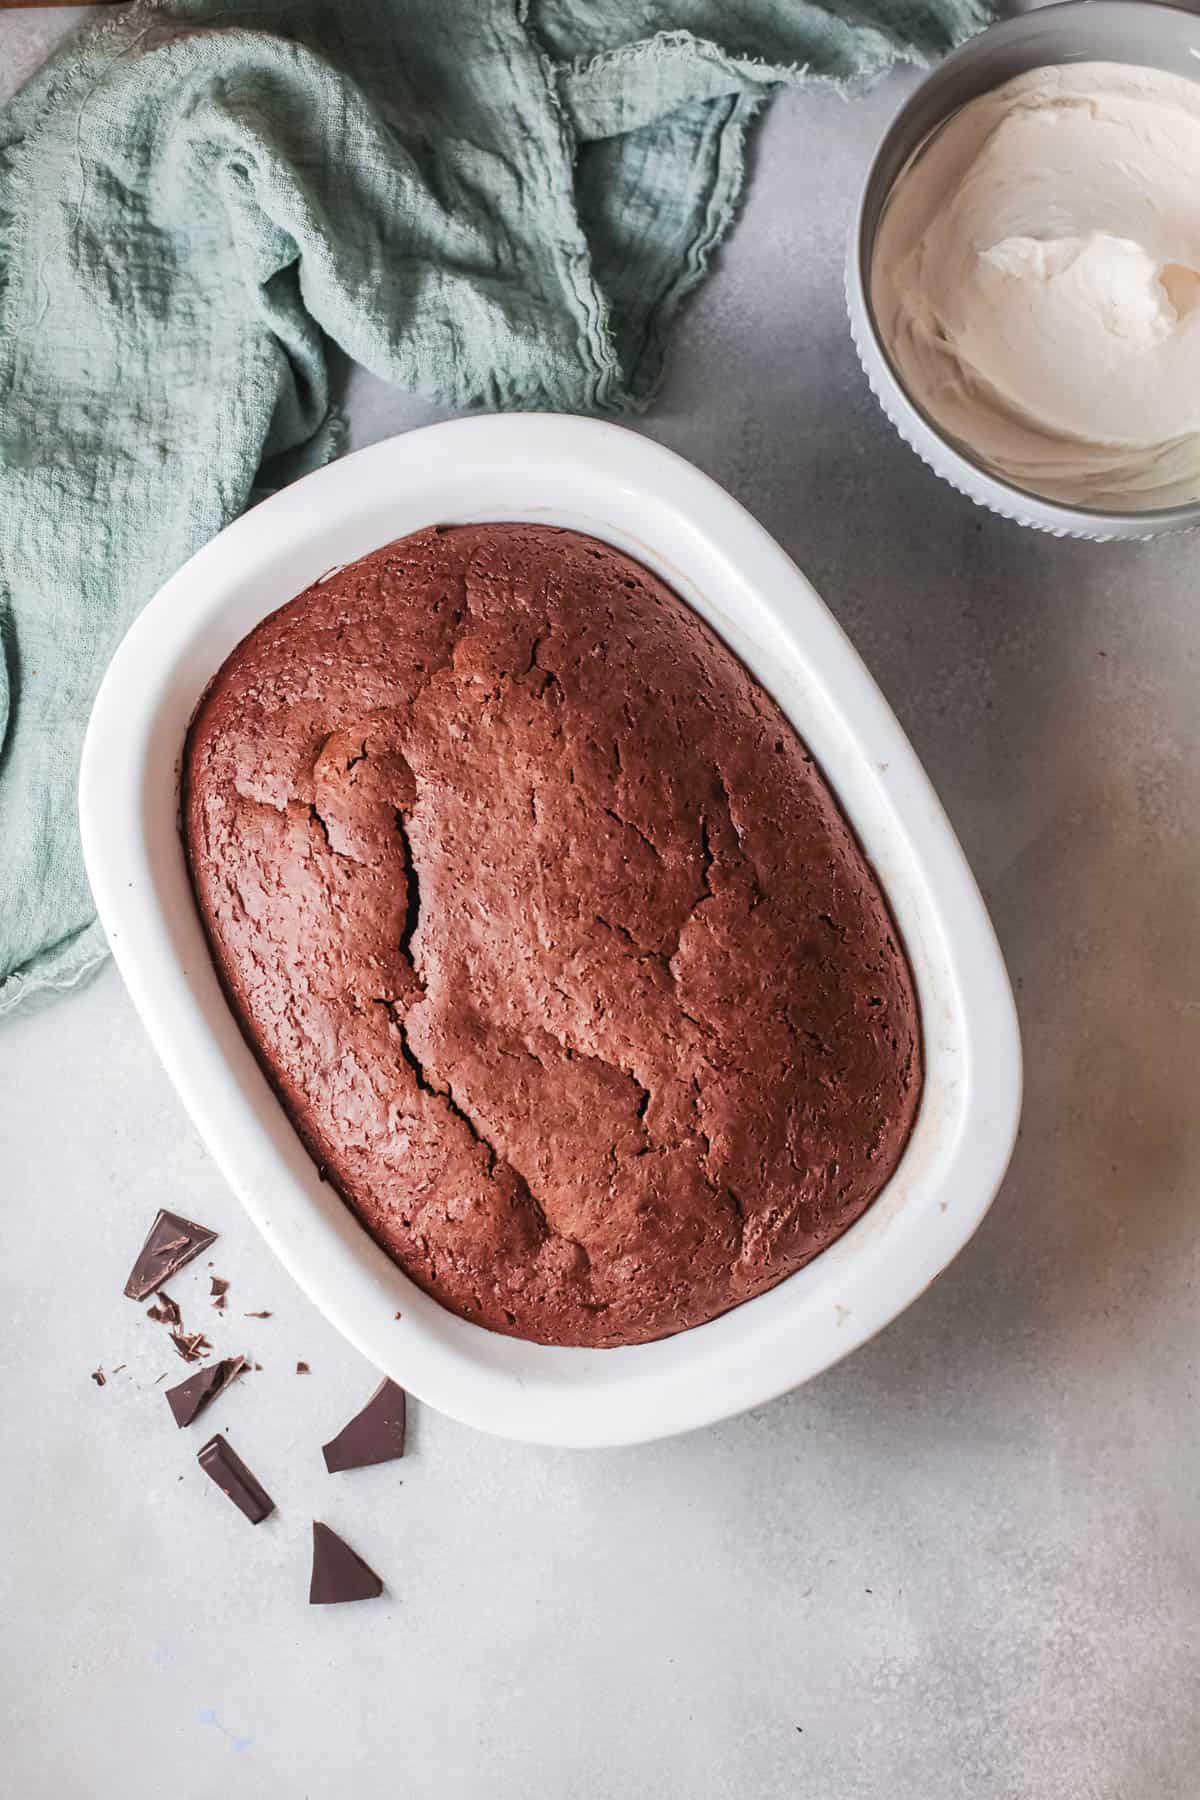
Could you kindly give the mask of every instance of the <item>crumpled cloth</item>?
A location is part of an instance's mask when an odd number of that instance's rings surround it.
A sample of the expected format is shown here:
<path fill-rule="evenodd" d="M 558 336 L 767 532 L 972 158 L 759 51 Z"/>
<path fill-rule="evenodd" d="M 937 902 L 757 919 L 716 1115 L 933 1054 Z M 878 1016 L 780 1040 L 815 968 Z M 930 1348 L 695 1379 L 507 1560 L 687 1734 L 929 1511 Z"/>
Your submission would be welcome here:
<path fill-rule="evenodd" d="M 109 656 L 136 612 L 183 561 L 249 504 L 258 486 L 277 486 L 335 455 L 339 439 L 327 367 L 330 340 L 377 375 L 455 406 L 616 412 L 643 407 L 655 392 L 672 317 L 730 224 L 742 185 L 745 130 L 774 88 L 812 79 L 847 85 L 940 53 L 987 19 L 977 0 L 390 0 L 174 0 L 168 8 L 138 0 L 67 46 L 0 115 L 0 1016 L 81 982 L 106 955 L 81 862 L 75 810 L 76 767 L 91 700 Z M 819 189 L 820 168 L 797 171 L 797 181 Z"/>

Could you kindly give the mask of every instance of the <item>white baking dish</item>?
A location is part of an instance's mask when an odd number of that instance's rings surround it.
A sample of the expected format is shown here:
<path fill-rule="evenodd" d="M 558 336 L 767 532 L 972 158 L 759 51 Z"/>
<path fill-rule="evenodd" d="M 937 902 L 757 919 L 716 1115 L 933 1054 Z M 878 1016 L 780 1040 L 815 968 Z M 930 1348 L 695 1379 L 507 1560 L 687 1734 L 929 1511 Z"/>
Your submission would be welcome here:
<path fill-rule="evenodd" d="M 1009 983 L 986 911 L 950 827 L 913 751 L 855 652 L 808 582 L 751 516 L 699 470 L 648 440 L 612 425 L 562 416 L 509 416 L 439 424 L 360 451 L 278 494 L 229 527 L 173 577 L 132 627 L 108 670 L 95 705 L 83 756 L 80 808 L 86 862 L 99 912 L 130 995 L 202 1137 L 267 1241 L 315 1303 L 371 1361 L 429 1404 L 486 1431 L 558 1445 L 600 1446 L 654 1439 L 708 1423 L 766 1401 L 826 1368 L 900 1313 L 956 1255 L 979 1224 L 1003 1176 L 1018 1125 L 1021 1078 L 1019 1039 Z M 529 518 L 577 528 L 617 544 L 653 568 L 705 617 L 778 700 L 818 758 L 884 885 L 913 964 L 923 1019 L 927 1077 L 919 1119 L 896 1175 L 873 1207 L 837 1244 L 772 1291 L 703 1326 L 650 1345 L 603 1351 L 543 1347 L 496 1335 L 452 1316 L 416 1288 L 369 1238 L 305 1154 L 224 1003 L 192 899 L 178 829 L 178 776 L 186 726 L 208 679 L 251 627 L 326 571 L 428 523 Z"/>

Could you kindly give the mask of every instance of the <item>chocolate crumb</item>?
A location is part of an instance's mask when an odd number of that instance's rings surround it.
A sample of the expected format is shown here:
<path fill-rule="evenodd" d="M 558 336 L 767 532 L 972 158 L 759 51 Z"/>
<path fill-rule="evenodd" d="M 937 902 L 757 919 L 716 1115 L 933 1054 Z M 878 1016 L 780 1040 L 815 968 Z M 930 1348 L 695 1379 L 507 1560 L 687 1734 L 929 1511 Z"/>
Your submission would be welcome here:
<path fill-rule="evenodd" d="M 304 1361 L 298 1361 L 296 1365 L 296 1374 L 306 1374 L 310 1372 L 309 1365 Z"/>
<path fill-rule="evenodd" d="M 158 1294 L 154 1303 L 146 1309 L 146 1316 L 155 1322 L 179 1326 L 182 1320 L 181 1309 L 169 1294 L 164 1291 Z"/>
<path fill-rule="evenodd" d="M 173 1328 L 169 1335 L 178 1355 L 187 1362 L 197 1361 L 211 1354 L 212 1346 L 202 1332 L 187 1333 L 178 1328 Z"/>
<path fill-rule="evenodd" d="M 398 1310 L 394 1315 L 394 1320 L 400 1320 L 402 1317 L 402 1313 Z"/>
<path fill-rule="evenodd" d="M 230 1284 L 229 1280 L 213 1276 L 210 1279 L 210 1291 L 213 1296 L 220 1297 L 225 1296 Z"/>
<path fill-rule="evenodd" d="M 106 1385 L 106 1377 L 102 1368 L 98 1368 L 91 1373 L 91 1378 L 98 1387 L 102 1387 Z"/>

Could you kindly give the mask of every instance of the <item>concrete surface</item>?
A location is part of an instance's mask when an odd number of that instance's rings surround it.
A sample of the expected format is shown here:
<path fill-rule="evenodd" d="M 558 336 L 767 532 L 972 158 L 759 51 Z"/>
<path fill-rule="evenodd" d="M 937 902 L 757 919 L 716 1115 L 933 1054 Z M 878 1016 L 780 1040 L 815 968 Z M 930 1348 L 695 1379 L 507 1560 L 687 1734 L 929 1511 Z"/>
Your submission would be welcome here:
<path fill-rule="evenodd" d="M 679 331 L 669 383 L 646 428 L 726 483 L 776 533 L 825 594 L 891 698 L 939 787 L 991 904 L 1019 992 L 1028 1061 L 1027 1117 L 1012 1175 L 983 1230 L 954 1267 L 912 1311 L 846 1364 L 762 1412 L 678 1442 L 616 1454 L 551 1453 L 492 1442 L 422 1410 L 404 1465 L 327 1478 L 317 1448 L 373 1388 L 373 1375 L 279 1271 L 200 1148 L 111 970 L 88 992 L 0 1037 L 4 1434 L 4 1791 L 25 1800 L 86 1800 L 114 1794 L 174 1799 L 628 1800 L 1193 1800 L 1200 1791 L 1200 1472 L 1197 1292 L 1200 824 L 1196 539 L 1107 548 L 1041 539 L 979 513 L 926 472 L 888 430 L 857 371 L 841 313 L 839 263 L 855 183 L 903 81 L 853 105 L 801 96 L 778 101 L 760 141 L 752 193 L 736 237 Z M 188 1320 L 264 1365 L 213 1411 L 281 1504 L 255 1532 L 195 1469 L 196 1434 L 175 1431 L 154 1378 L 184 1371 L 120 1288 L 147 1221 L 162 1203 L 220 1228 L 213 1269 L 232 1280 L 226 1316 L 209 1311 L 205 1261 L 171 1284 Z M 356 1608 L 306 1608 L 311 1517 L 339 1528 L 388 1581 L 386 1599 Z M 65 23 L 62 13 L 0 19 L 0 68 L 8 85 Z M 363 380 L 352 388 L 357 443 L 430 415 Z"/>

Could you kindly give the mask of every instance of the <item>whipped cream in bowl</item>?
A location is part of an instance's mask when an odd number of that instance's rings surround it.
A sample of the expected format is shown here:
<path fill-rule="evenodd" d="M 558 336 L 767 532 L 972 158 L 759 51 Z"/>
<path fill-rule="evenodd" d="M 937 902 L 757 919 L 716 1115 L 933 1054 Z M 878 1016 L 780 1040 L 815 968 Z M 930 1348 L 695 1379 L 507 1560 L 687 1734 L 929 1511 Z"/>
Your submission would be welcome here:
<path fill-rule="evenodd" d="M 1200 496 L 1200 84 L 1166 72 L 1097 62 L 1033 70 L 966 104 L 900 176 L 881 219 L 872 265 L 872 301 L 883 340 L 910 395 L 957 441 L 1016 485 L 1078 506 L 1168 506 Z"/>
<path fill-rule="evenodd" d="M 992 28 L 951 57 L 902 110 L 875 159 L 848 271 L 848 298 L 859 355 L 892 422 L 936 470 L 985 504 L 1044 528 L 1096 536 L 1140 536 L 1200 520 L 1200 79 L 1200 19 L 1141 0 L 1093 0 L 1050 8 Z M 1167 44 L 1162 66 L 1140 60 L 1157 32 Z M 1128 60 L 1112 57 L 1126 40 L 1137 47 Z M 1063 60 L 1038 60 L 1042 45 Z"/>

